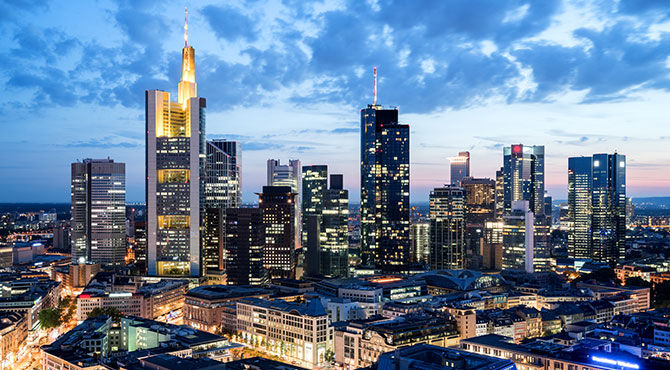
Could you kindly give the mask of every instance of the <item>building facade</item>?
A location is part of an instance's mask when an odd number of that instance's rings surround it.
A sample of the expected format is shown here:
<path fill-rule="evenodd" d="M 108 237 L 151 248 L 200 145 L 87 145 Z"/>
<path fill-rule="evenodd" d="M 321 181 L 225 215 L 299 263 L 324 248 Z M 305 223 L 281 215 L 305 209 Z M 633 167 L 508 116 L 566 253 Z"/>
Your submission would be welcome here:
<path fill-rule="evenodd" d="M 417 263 L 428 264 L 430 257 L 430 223 L 426 222 L 416 222 L 411 224 L 410 229 L 411 251 L 412 249 L 411 261 Z"/>
<path fill-rule="evenodd" d="M 592 168 L 592 157 L 572 157 L 568 159 L 568 223 L 569 227 L 568 238 L 568 253 L 571 258 L 591 258 L 591 194 Z"/>
<path fill-rule="evenodd" d="M 126 252 L 125 229 L 125 164 L 116 162 L 109 159 L 86 159 L 81 162 L 72 163 L 71 170 L 71 221 L 72 255 L 73 263 L 95 262 L 110 266 L 121 266 L 125 265 L 124 257 Z"/>
<path fill-rule="evenodd" d="M 361 110 L 361 256 L 363 265 L 377 266 L 383 271 L 389 272 L 402 270 L 410 258 L 409 225 L 409 125 L 398 123 L 398 109 L 383 109 L 380 105 L 374 104 Z"/>
<path fill-rule="evenodd" d="M 265 242 L 265 230 L 262 210 L 258 208 L 230 208 L 226 210 L 225 231 L 225 239 L 227 262 L 227 284 L 232 285 L 260 285 L 267 282 L 267 272 L 264 266 L 263 249 Z"/>
<path fill-rule="evenodd" d="M 440 188 L 435 188 L 430 194 L 430 263 L 431 269 L 463 269 L 465 266 L 465 198 L 463 188 L 454 186 L 447 186 Z"/>
<path fill-rule="evenodd" d="M 301 199 L 302 193 L 301 164 L 299 160 L 289 160 L 288 165 L 282 165 L 280 160 L 268 159 L 267 164 L 267 186 L 290 186 L 291 192 L 295 193 L 294 212 L 294 235 L 296 248 L 301 247 L 302 237 L 302 203 Z"/>
<path fill-rule="evenodd" d="M 258 194 L 259 198 L 259 207 L 262 212 L 265 240 L 263 259 L 265 268 L 269 271 L 269 278 L 293 277 L 295 273 L 295 230 L 294 218 L 296 195 L 289 186 L 263 186 L 263 192 Z"/>
<path fill-rule="evenodd" d="M 467 151 L 463 152 L 459 152 L 457 156 L 450 158 L 450 175 L 451 185 L 456 186 L 461 186 L 461 180 L 467 177 L 470 177 L 470 153 Z"/>
<path fill-rule="evenodd" d="M 518 201 L 525 200 L 529 202 L 529 209 L 537 216 L 544 214 L 544 205 L 543 201 L 544 195 L 544 146 L 525 146 L 521 144 L 518 144 L 503 148 L 504 159 L 503 163 L 504 193 L 504 205 L 503 210 L 505 214 L 511 213 L 513 202 Z"/>
<path fill-rule="evenodd" d="M 203 273 L 201 249 L 201 203 L 206 175 L 205 166 L 206 158 L 205 121 L 206 100 L 197 96 L 197 86 L 195 80 L 195 70 L 194 49 L 186 43 L 182 51 L 182 78 L 179 84 L 177 101 L 171 101 L 170 93 L 158 90 L 147 90 L 145 95 L 146 103 L 146 196 L 147 222 L 147 263 L 148 275 L 199 276 Z"/>

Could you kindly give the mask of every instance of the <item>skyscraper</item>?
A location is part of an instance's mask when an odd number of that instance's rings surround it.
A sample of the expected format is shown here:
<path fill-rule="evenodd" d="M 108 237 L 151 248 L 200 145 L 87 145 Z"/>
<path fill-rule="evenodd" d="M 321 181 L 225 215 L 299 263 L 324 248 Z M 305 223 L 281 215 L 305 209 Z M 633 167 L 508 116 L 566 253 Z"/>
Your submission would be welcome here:
<path fill-rule="evenodd" d="M 294 206 L 296 195 L 289 186 L 263 186 L 263 193 L 258 193 L 259 199 L 259 207 L 263 213 L 263 222 L 265 239 L 264 254 L 264 266 L 269 270 L 270 278 L 293 278 L 295 271 L 295 237 L 294 216 L 295 208 Z"/>
<path fill-rule="evenodd" d="M 466 177 L 459 182 L 464 191 L 465 207 L 466 241 L 466 267 L 474 269 L 481 268 L 479 258 L 484 240 L 484 229 L 486 221 L 493 221 L 495 218 L 495 181 L 487 178 L 478 178 Z"/>
<path fill-rule="evenodd" d="M 321 274 L 328 277 L 347 277 L 349 268 L 349 261 L 348 257 L 349 247 L 348 229 L 349 201 L 348 190 L 343 189 L 343 175 L 339 174 L 330 174 L 330 187 L 325 190 L 324 203 L 321 219 L 322 226 L 321 229 L 323 242 L 321 244 Z"/>
<path fill-rule="evenodd" d="M 86 159 L 71 165 L 71 235 L 72 257 L 73 263 L 90 262 L 98 263 L 109 266 L 125 266 L 124 258 L 126 253 L 125 224 L 125 164 L 115 162 L 109 159 Z"/>
<path fill-rule="evenodd" d="M 450 159 L 450 169 L 451 185 L 460 186 L 462 179 L 470 176 L 470 153 L 466 151 L 464 152 L 459 152 L 458 156 L 452 157 Z"/>
<path fill-rule="evenodd" d="M 206 100 L 197 96 L 197 86 L 195 80 L 194 49 L 188 45 L 185 25 L 185 43 L 182 53 L 182 78 L 179 84 L 177 101 L 171 101 L 170 93 L 158 90 L 147 90 L 145 94 L 146 104 L 146 178 L 148 275 L 200 276 L 202 272 L 201 261 L 201 200 L 204 189 L 206 149 L 205 134 L 205 116 Z"/>
<path fill-rule="evenodd" d="M 379 267 L 384 272 L 400 271 L 410 259 L 409 224 L 409 125 L 398 123 L 398 109 L 384 109 L 376 103 L 376 94 L 374 103 L 361 110 L 361 244 L 362 264 Z"/>
<path fill-rule="evenodd" d="M 527 200 L 513 201 L 511 213 L 503 216 L 502 245 L 502 268 L 524 270 L 527 272 L 537 272 L 550 270 L 549 233 L 550 228 L 547 217 L 537 217 L 530 208 Z"/>
<path fill-rule="evenodd" d="M 299 160 L 289 160 L 289 165 L 281 165 L 280 160 L 268 159 L 267 164 L 267 186 L 289 186 L 294 194 L 295 192 L 294 215 L 295 240 L 294 243 L 297 249 L 301 246 L 302 232 L 302 219 L 301 200 L 302 192 L 301 165 Z"/>
<path fill-rule="evenodd" d="M 621 258 L 625 257 L 626 217 L 626 156 L 615 153 L 613 154 L 594 154 L 592 163 L 591 200 L 592 220 L 591 224 L 592 234 L 592 258 L 597 261 L 611 263 L 616 263 Z"/>
<path fill-rule="evenodd" d="M 306 232 L 307 215 L 311 214 L 316 215 L 321 215 L 324 208 L 324 199 L 326 191 L 328 188 L 328 169 L 326 165 L 302 166 L 302 228 L 303 232 L 302 237 L 302 243 L 306 242 L 307 237 Z"/>
<path fill-rule="evenodd" d="M 504 168 L 502 167 L 496 171 L 495 188 L 495 216 L 496 220 L 501 221 L 504 213 L 505 196 L 504 195 L 504 186 L 505 182 L 504 178 Z"/>
<path fill-rule="evenodd" d="M 592 157 L 572 157 L 568 159 L 568 219 L 569 223 L 568 242 L 568 253 L 571 258 L 591 258 L 591 194 L 592 168 Z"/>
<path fill-rule="evenodd" d="M 226 215 L 225 228 L 225 240 L 227 263 L 226 262 L 227 284 L 232 285 L 260 285 L 267 282 L 267 272 L 264 266 L 263 255 L 263 247 L 265 243 L 265 227 L 263 223 L 263 211 L 258 208 L 229 208 L 225 210 Z"/>
<path fill-rule="evenodd" d="M 202 204 L 204 218 L 203 223 L 203 246 L 202 251 L 205 275 L 212 281 L 222 280 L 225 272 L 226 252 L 224 232 L 225 214 L 226 208 L 236 208 L 241 206 L 241 146 L 235 141 L 217 139 L 206 142 L 206 153 L 204 190 Z"/>
<path fill-rule="evenodd" d="M 463 269 L 465 261 L 465 196 L 462 188 L 454 186 L 447 186 L 440 188 L 435 188 L 430 194 L 430 265 L 431 269 Z"/>
<path fill-rule="evenodd" d="M 544 214 L 544 205 L 543 201 L 544 193 L 544 146 L 526 146 L 519 144 L 504 148 L 504 153 L 503 173 L 504 181 L 504 214 L 510 214 L 512 210 L 512 203 L 516 201 L 527 200 L 531 211 L 537 216 Z"/>
<path fill-rule="evenodd" d="M 415 222 L 410 225 L 411 255 L 411 261 L 416 263 L 427 264 L 429 263 L 430 251 L 430 223 L 424 222 Z"/>

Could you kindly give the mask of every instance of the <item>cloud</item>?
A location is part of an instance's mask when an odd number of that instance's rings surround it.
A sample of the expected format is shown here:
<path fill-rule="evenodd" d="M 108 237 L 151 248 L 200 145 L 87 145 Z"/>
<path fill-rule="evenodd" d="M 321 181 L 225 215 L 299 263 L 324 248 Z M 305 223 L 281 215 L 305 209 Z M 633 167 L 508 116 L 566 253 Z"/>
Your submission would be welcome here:
<path fill-rule="evenodd" d="M 347 134 L 360 133 L 360 128 L 355 128 L 343 127 L 341 128 L 336 128 L 331 130 L 330 132 L 336 134 Z"/>
<path fill-rule="evenodd" d="M 208 23 L 218 38 L 230 41 L 235 41 L 241 39 L 252 41 L 256 40 L 257 36 L 256 23 L 249 17 L 242 14 L 237 10 L 227 6 L 220 6 L 208 5 L 203 8 L 201 12 L 205 17 Z"/>
<path fill-rule="evenodd" d="M 88 140 L 82 141 L 75 141 L 64 145 L 65 147 L 72 148 L 134 148 L 143 147 L 145 143 L 138 141 L 118 141 L 115 137 L 111 136 L 107 136 L 99 139 L 93 138 Z"/>

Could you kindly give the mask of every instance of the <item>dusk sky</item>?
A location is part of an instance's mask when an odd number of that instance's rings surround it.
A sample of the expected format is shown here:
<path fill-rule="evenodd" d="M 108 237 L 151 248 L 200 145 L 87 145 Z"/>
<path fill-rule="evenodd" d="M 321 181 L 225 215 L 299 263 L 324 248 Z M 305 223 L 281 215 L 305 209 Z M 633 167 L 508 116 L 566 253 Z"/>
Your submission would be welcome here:
<path fill-rule="evenodd" d="M 0 202 L 70 202 L 70 163 L 79 159 L 109 157 L 127 164 L 127 201 L 144 201 L 144 90 L 160 89 L 175 93 L 180 77 L 184 6 L 188 6 L 189 44 L 195 48 L 198 95 L 207 98 L 207 137 L 239 140 L 242 144 L 243 201 L 254 201 L 265 180 L 267 158 L 300 159 L 303 164 L 328 164 L 330 173 L 343 173 L 353 202 L 359 199 L 360 109 L 372 102 L 374 65 L 379 71 L 379 103 L 399 107 L 401 122 L 411 125 L 411 202 L 427 202 L 429 190 L 449 181 L 448 157 L 469 149 L 473 176 L 491 178 L 502 164 L 502 147 L 515 143 L 545 145 L 547 190 L 555 199 L 567 198 L 567 157 L 614 151 L 627 155 L 627 193 L 633 197 L 670 195 L 670 4 L 667 0 L 584 1 L 576 0 L 505 1 L 501 0 L 381 1 L 228 1 L 217 3 L 173 1 L 68 1 L 16 0 L 0 2 L 0 84 L 0 125 Z"/>

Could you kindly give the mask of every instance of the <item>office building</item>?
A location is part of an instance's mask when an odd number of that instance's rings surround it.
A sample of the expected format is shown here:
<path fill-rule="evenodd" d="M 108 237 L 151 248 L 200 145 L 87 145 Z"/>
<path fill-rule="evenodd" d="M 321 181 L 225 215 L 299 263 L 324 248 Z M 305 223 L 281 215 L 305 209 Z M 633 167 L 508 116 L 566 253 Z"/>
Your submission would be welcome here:
<path fill-rule="evenodd" d="M 147 90 L 145 95 L 146 101 L 146 189 L 147 231 L 147 262 L 149 275 L 199 276 L 203 273 L 201 249 L 202 236 L 200 232 L 202 215 L 201 204 L 206 176 L 205 165 L 206 160 L 205 119 L 206 100 L 197 96 L 197 86 L 195 80 L 195 71 L 194 48 L 188 45 L 185 31 L 185 43 L 182 53 L 182 77 L 178 87 L 177 101 L 172 101 L 170 93 L 158 90 Z"/>
<path fill-rule="evenodd" d="M 596 261 L 610 263 L 616 262 L 620 259 L 625 257 L 626 221 L 626 156 L 619 154 L 593 154 L 591 190 L 591 202 L 592 220 L 591 224 L 592 236 L 592 251 L 591 258 Z"/>
<path fill-rule="evenodd" d="M 395 351 L 385 353 L 379 356 L 377 368 L 386 369 L 406 369 L 408 368 L 420 370 L 509 370 L 516 368 L 514 363 L 507 359 L 503 359 L 477 354 L 454 348 L 445 348 L 423 343 L 405 347 Z"/>
<path fill-rule="evenodd" d="M 259 197 L 259 207 L 262 212 L 265 239 L 264 254 L 264 266 L 268 269 L 270 278 L 294 277 L 295 271 L 295 227 L 294 218 L 296 195 L 289 186 L 263 186 L 263 193 L 257 193 Z"/>
<path fill-rule="evenodd" d="M 236 208 L 241 206 L 241 145 L 236 141 L 232 141 L 221 139 L 215 139 L 206 141 L 206 175 L 204 189 L 204 197 L 203 204 L 204 208 Z"/>
<path fill-rule="evenodd" d="M 532 273 L 533 272 L 546 271 L 550 270 L 550 262 L 549 239 L 550 227 L 546 217 L 535 217 L 526 200 L 514 202 L 511 213 L 503 217 L 502 246 L 503 251 L 502 264 L 502 269 L 517 269 Z"/>
<path fill-rule="evenodd" d="M 466 151 L 467 152 L 459 152 L 458 156 L 452 157 L 450 159 L 450 173 L 451 185 L 456 186 L 461 186 L 461 180 L 467 177 L 470 177 L 470 153 Z"/>
<path fill-rule="evenodd" d="M 411 255 L 411 261 L 414 262 L 424 264 L 428 264 L 430 255 L 430 222 L 415 222 L 410 225 Z"/>
<path fill-rule="evenodd" d="M 267 272 L 264 266 L 263 253 L 263 248 L 265 244 L 265 229 L 262 210 L 258 208 L 230 208 L 226 210 L 225 231 L 225 240 L 227 264 L 226 268 L 227 280 L 228 285 L 260 285 L 267 282 Z"/>
<path fill-rule="evenodd" d="M 537 217 L 544 214 L 544 146 L 526 146 L 519 144 L 503 148 L 504 155 L 503 168 L 503 176 L 504 180 L 503 190 L 504 201 L 503 210 L 504 214 L 508 214 L 512 212 L 512 208 L 513 202 L 525 200 L 529 202 L 529 208 L 534 214 Z"/>
<path fill-rule="evenodd" d="M 295 240 L 294 244 L 296 249 L 300 248 L 302 240 L 302 203 L 301 198 L 302 194 L 301 165 L 300 160 L 289 160 L 289 165 L 281 165 L 280 160 L 268 159 L 267 164 L 267 186 L 290 186 L 291 192 L 295 193 L 294 212 L 294 236 Z"/>
<path fill-rule="evenodd" d="M 363 265 L 376 266 L 384 272 L 401 271 L 410 259 L 409 224 L 409 125 L 399 123 L 397 108 L 383 109 L 381 105 L 377 105 L 375 96 L 375 103 L 361 110 L 361 256 Z"/>
<path fill-rule="evenodd" d="M 495 181 L 491 179 L 466 177 L 461 180 L 460 185 L 464 189 L 465 209 L 465 219 L 466 229 L 465 233 L 466 247 L 466 267 L 476 269 L 481 267 L 482 262 L 479 258 L 481 255 L 480 251 L 484 242 L 484 229 L 486 221 L 493 221 L 495 218 Z"/>
<path fill-rule="evenodd" d="M 223 282 L 226 269 L 226 257 L 225 234 L 226 208 L 206 208 L 203 212 L 204 216 L 203 221 L 203 245 L 202 250 L 204 273 L 208 280 L 219 283 Z"/>
<path fill-rule="evenodd" d="M 592 157 L 572 157 L 568 159 L 568 223 L 569 227 L 568 236 L 568 251 L 570 258 L 591 258 L 591 192 L 592 170 Z"/>
<path fill-rule="evenodd" d="M 71 197 L 72 255 L 73 263 L 88 262 L 100 263 L 104 265 L 117 267 L 126 265 L 124 259 L 126 252 L 125 227 L 125 164 L 113 161 L 113 159 L 86 159 L 71 165 Z"/>
<path fill-rule="evenodd" d="M 505 179 L 504 174 L 504 168 L 502 167 L 496 171 L 495 188 L 495 217 L 497 221 L 501 221 L 504 213 L 505 196 L 504 195 L 504 183 Z"/>
<path fill-rule="evenodd" d="M 275 300 L 269 300 L 257 298 L 245 298 L 238 301 L 236 310 L 237 314 L 238 329 L 245 341 L 253 344 L 256 348 L 274 355 L 284 356 L 291 360 L 313 367 L 324 365 L 326 361 L 325 357 L 327 351 L 333 352 L 333 329 L 328 319 L 328 315 L 319 299 L 314 299 L 304 304 Z"/>
<path fill-rule="evenodd" d="M 307 215 L 321 215 L 324 208 L 324 200 L 325 192 L 328 187 L 328 169 L 326 165 L 311 165 L 302 167 L 302 237 L 302 243 L 306 242 L 307 236 L 304 229 L 306 224 Z"/>
<path fill-rule="evenodd" d="M 465 260 L 465 196 L 463 188 L 454 186 L 447 186 L 440 188 L 435 188 L 430 194 L 430 265 L 431 269 L 463 269 Z"/>

